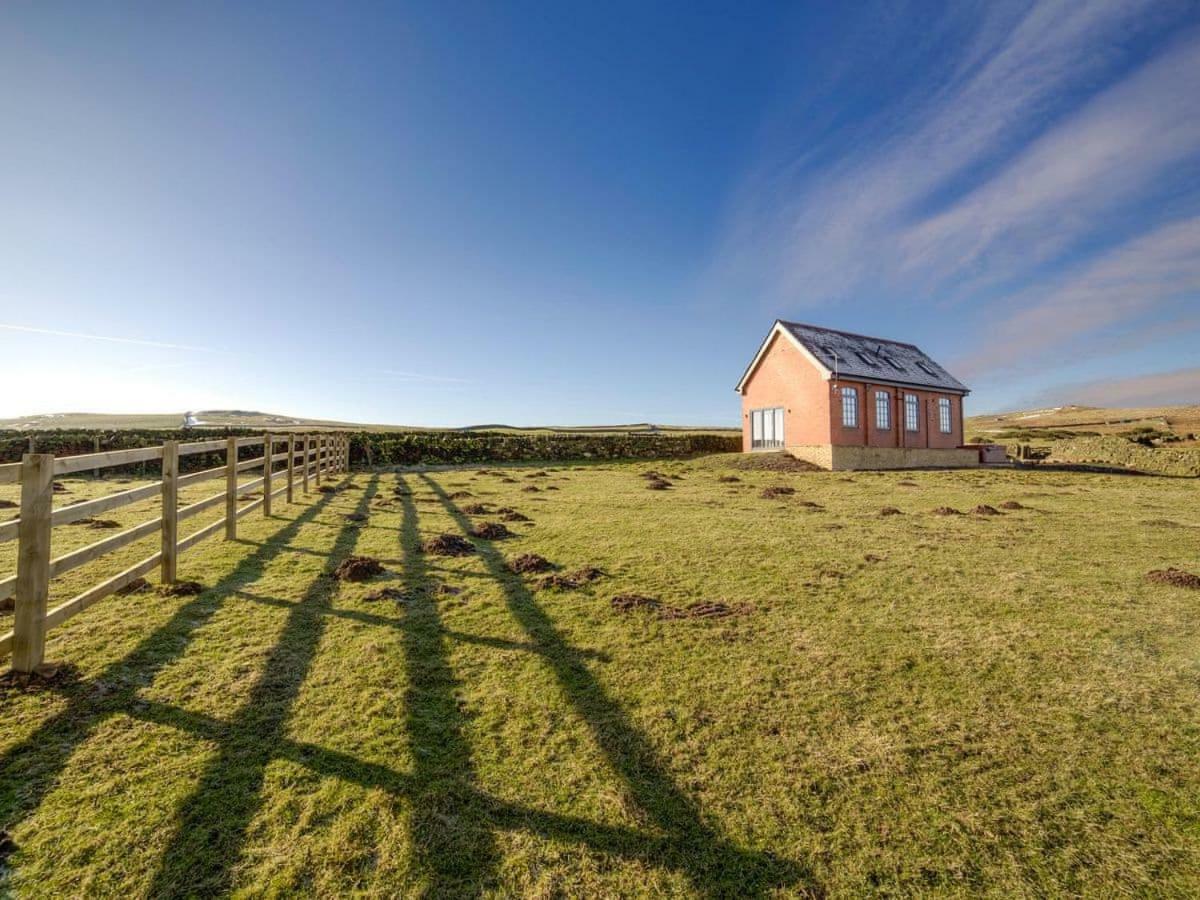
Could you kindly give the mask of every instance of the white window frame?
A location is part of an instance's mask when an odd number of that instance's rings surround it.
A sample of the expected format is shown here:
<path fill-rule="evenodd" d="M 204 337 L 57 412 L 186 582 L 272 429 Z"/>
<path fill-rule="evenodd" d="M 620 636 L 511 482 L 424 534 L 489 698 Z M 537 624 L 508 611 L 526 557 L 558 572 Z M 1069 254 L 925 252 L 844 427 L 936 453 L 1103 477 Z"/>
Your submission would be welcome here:
<path fill-rule="evenodd" d="M 891 426 L 890 405 L 891 399 L 890 392 L 882 390 L 875 390 L 875 399 L 876 429 L 883 431 L 891 431 Z"/>
<path fill-rule="evenodd" d="M 781 449 L 785 446 L 784 433 L 784 407 L 771 407 L 750 410 L 751 444 L 751 450 L 768 450 Z"/>
<path fill-rule="evenodd" d="M 904 395 L 905 417 L 905 431 L 912 433 L 918 433 L 920 430 L 920 401 L 918 395 L 907 393 Z"/>
<path fill-rule="evenodd" d="M 940 433 L 947 434 L 951 434 L 953 430 L 952 423 L 952 404 L 950 398 L 938 398 L 939 424 Z"/>
<path fill-rule="evenodd" d="M 857 428 L 859 424 L 859 401 L 857 388 L 844 386 L 841 388 L 842 410 L 842 426 L 848 428 Z"/>

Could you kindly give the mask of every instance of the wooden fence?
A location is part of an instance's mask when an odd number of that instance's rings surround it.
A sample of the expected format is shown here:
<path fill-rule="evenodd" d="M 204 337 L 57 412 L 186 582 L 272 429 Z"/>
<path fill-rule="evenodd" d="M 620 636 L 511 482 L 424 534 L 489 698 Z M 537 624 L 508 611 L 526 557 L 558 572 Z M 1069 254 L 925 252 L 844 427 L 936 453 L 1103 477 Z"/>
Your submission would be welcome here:
<path fill-rule="evenodd" d="M 226 540 L 235 540 L 238 520 L 258 507 L 269 517 L 273 499 L 283 493 L 287 502 L 293 502 L 297 478 L 304 493 L 309 493 L 310 476 L 318 487 L 323 479 L 349 470 L 349 437 L 334 432 L 297 435 L 270 434 L 185 443 L 169 440 L 161 446 L 55 458 L 52 454 L 25 453 L 22 462 L 0 465 L 0 483 L 21 483 L 20 518 L 0 524 L 0 542 L 16 539 L 19 543 L 16 575 L 0 580 L 0 602 L 15 595 L 13 630 L 0 637 L 0 659 L 11 652 L 13 670 L 33 673 L 43 662 L 47 633 L 74 615 L 158 567 L 163 584 L 175 582 L 179 554 L 223 530 Z M 162 476 L 158 482 L 57 508 L 53 507 L 54 477 L 150 460 L 160 460 Z M 52 528 L 160 495 L 161 511 L 159 517 L 58 557 L 51 556 Z M 161 550 L 48 610 L 50 580 L 155 532 L 161 534 Z M 179 488 L 223 476 L 224 490 L 182 508 L 178 504 Z M 225 451 L 225 465 L 180 475 L 180 457 Z M 225 501 L 224 517 L 184 537 L 179 537 L 179 524 Z M 239 447 L 263 446 L 263 456 L 238 461 Z M 238 497 L 261 487 L 261 497 L 238 508 Z M 262 468 L 261 477 L 239 484 L 241 472 Z M 276 475 L 284 478 L 279 487 L 274 487 Z"/>

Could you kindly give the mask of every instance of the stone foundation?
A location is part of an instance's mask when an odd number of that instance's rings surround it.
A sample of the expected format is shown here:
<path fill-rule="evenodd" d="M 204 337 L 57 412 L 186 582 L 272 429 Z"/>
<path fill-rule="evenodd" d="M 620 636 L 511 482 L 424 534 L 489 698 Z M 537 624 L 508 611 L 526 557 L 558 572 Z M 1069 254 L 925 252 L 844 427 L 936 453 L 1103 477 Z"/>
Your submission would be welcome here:
<path fill-rule="evenodd" d="M 977 449 L 956 448 L 952 449 L 837 446 L 827 445 L 788 446 L 785 451 L 797 458 L 810 462 L 824 469 L 835 471 L 856 470 L 925 468 L 952 468 L 975 467 L 980 465 L 980 455 Z"/>

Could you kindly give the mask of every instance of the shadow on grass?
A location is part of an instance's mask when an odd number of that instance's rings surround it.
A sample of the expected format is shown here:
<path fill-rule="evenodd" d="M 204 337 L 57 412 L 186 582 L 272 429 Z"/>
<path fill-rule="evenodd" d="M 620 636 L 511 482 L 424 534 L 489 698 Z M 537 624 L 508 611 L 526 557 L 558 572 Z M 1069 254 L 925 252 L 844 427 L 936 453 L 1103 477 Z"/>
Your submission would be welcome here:
<path fill-rule="evenodd" d="M 140 699 L 137 691 L 150 684 L 160 671 L 183 655 L 195 631 L 213 617 L 227 599 L 262 576 L 267 565 L 294 539 L 304 525 L 316 518 L 331 497 L 319 494 L 312 504 L 242 560 L 214 586 L 179 607 L 169 620 L 143 639 L 128 655 L 112 663 L 95 678 L 62 685 L 60 691 L 67 705 L 44 722 L 25 739 L 0 755 L 0 821 L 7 830 L 35 810 L 52 788 L 74 752 L 107 717 L 118 714 L 137 716 Z"/>
<path fill-rule="evenodd" d="M 465 720 L 456 696 L 457 681 L 450 667 L 446 633 L 432 591 L 432 578 L 420 547 L 417 508 L 410 495 L 400 498 L 403 514 L 399 537 L 402 550 L 402 578 L 408 599 L 402 627 L 407 686 L 404 713 L 413 753 L 411 843 L 430 877 L 429 894 L 436 896 L 478 895 L 491 886 L 498 860 L 493 833 L 480 804 L 470 746 L 464 734 Z"/>
<path fill-rule="evenodd" d="M 654 863 L 683 872 L 699 893 L 715 896 L 755 896 L 785 885 L 821 893 L 809 868 L 765 852 L 754 852 L 735 847 L 703 821 L 699 808 L 671 780 L 647 739 L 633 725 L 621 706 L 609 697 L 585 663 L 585 654 L 568 644 L 520 577 L 510 572 L 501 553 L 487 541 L 476 541 L 484 566 L 504 591 L 507 606 L 551 669 L 568 701 L 591 731 L 599 749 L 622 780 L 630 800 L 667 836 L 663 838 L 632 838 L 645 841 L 644 852 L 625 846 L 626 854 L 649 857 Z M 465 535 L 473 524 L 435 481 L 421 475 Z M 579 823 L 577 838 L 600 849 L 606 842 L 589 823 Z"/>
<path fill-rule="evenodd" d="M 663 771 L 652 748 L 587 669 L 585 659 L 599 655 L 571 647 L 493 546 L 483 544 L 480 553 L 490 576 L 503 587 L 509 608 L 528 634 L 528 642 L 500 641 L 445 629 L 433 597 L 433 569 L 420 552 L 416 504 L 405 497 L 400 534 L 402 577 L 409 601 L 402 618 L 331 608 L 335 582 L 327 575 L 354 549 L 360 529 L 347 522 L 338 532 L 324 570 L 298 602 L 258 595 L 246 590 L 329 499 L 323 496 L 211 589 L 183 606 L 129 655 L 108 667 L 98 679 L 66 685 L 67 706 L 0 759 L 0 820 L 11 825 L 39 805 L 76 748 L 106 716 L 118 713 L 191 733 L 220 747 L 188 800 L 180 806 L 178 824 L 146 894 L 150 896 L 204 896 L 229 892 L 251 821 L 261 805 L 265 772 L 272 759 L 288 760 L 317 774 L 387 792 L 412 808 L 411 843 L 428 880 L 424 895 L 462 896 L 494 891 L 499 854 L 493 837 L 496 829 L 531 832 L 548 839 L 578 843 L 596 852 L 684 872 L 698 893 L 710 896 L 756 896 L 780 886 L 818 895 L 821 891 L 807 868 L 769 854 L 735 848 L 703 821 L 700 812 Z M 536 653 L 548 664 L 633 801 L 663 833 L 655 834 L 547 812 L 494 798 L 478 789 L 447 647 L 450 641 L 477 643 L 503 651 Z M 407 685 L 403 714 L 413 750 L 413 772 L 406 773 L 287 736 L 287 722 L 330 617 L 343 617 L 402 631 Z M 289 608 L 288 618 L 245 705 L 228 721 L 138 697 L 137 691 L 182 654 L 192 633 L 233 596 Z M 464 532 L 471 523 L 433 482 L 428 482 Z M 377 491 L 377 475 L 359 500 L 360 511 Z"/>
<path fill-rule="evenodd" d="M 218 753 L 209 763 L 190 797 L 183 804 L 174 836 L 165 851 L 147 895 L 153 897 L 211 896 L 229 892 L 232 870 L 238 859 L 250 822 L 262 803 L 262 787 L 268 765 L 277 755 L 276 745 L 284 738 L 292 704 L 299 694 L 318 649 L 338 582 L 331 577 L 335 568 L 354 551 L 359 529 L 347 522 L 336 536 L 322 572 L 310 584 L 299 601 L 291 605 L 285 624 L 243 706 L 225 726 Z M 362 493 L 355 511 L 364 511 L 376 489 L 377 475 Z"/>

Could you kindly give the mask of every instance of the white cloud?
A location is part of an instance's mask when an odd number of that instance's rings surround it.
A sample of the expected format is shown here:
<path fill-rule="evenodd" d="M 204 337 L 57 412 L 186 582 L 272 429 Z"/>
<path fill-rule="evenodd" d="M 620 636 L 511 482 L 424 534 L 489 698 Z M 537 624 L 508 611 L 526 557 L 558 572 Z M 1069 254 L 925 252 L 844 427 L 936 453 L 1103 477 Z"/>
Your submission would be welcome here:
<path fill-rule="evenodd" d="M 928 281 L 954 277 L 983 264 L 985 255 L 991 256 L 996 266 L 1011 267 L 1016 259 L 1024 269 L 1043 261 L 1095 228 L 1098 213 L 1127 201 L 1157 175 L 1200 150 L 1200 41 L 1193 36 L 1100 96 L 1036 141 L 991 180 L 942 213 L 912 227 L 900 236 L 904 271 L 921 270 Z"/>
<path fill-rule="evenodd" d="M 1123 378 L 1105 379 L 1058 386 L 1040 395 L 1036 402 L 1057 402 L 1110 407 L 1134 407 L 1185 404 L 1196 404 L 1200 397 L 1200 368 L 1188 368 Z"/>
<path fill-rule="evenodd" d="M 1021 274 L 1095 224 L 1089 217 L 1096 209 L 1122 200 L 1173 162 L 1200 148 L 1200 47 L 1193 36 L 1170 53 L 1099 95 L 1082 111 L 1045 129 L 1047 121 L 1072 97 L 1092 89 L 1123 55 L 1131 37 L 1169 16 L 1172 6 L 1151 0 L 1038 3 L 1014 20 L 1004 5 L 985 7 L 989 15 L 939 86 L 886 112 L 889 136 L 839 134 L 823 156 L 837 154 L 833 163 L 817 167 L 818 147 L 797 150 L 780 138 L 737 193 L 721 263 L 742 274 L 765 270 L 766 292 L 789 303 L 807 305 L 844 299 L 872 285 L 893 296 L 933 296 L 938 289 L 1002 261 L 1005 275 Z M 939 214 L 926 211 L 931 204 L 953 195 L 959 185 L 1001 167 L 986 183 Z M 1025 152 L 1012 152 L 1043 130 Z"/>
<path fill-rule="evenodd" d="M 979 349 L 955 368 L 965 376 L 1006 370 L 1028 360 L 1052 356 L 1059 359 L 1080 339 L 1115 326 L 1125 326 L 1179 298 L 1200 297 L 1200 216 L 1161 226 L 1087 262 L 1045 288 L 1029 290 L 1011 300 L 1016 311 L 993 324 L 979 343 Z"/>
<path fill-rule="evenodd" d="M 406 381 L 425 382 L 457 383 L 462 384 L 469 383 L 469 379 L 415 372 L 386 369 L 375 370 L 377 374 L 383 375 Z"/>
<path fill-rule="evenodd" d="M 92 334 L 12 324 L 0 323 L 0 329 L 12 331 L 95 341 L 126 344 L 180 350 L 215 353 L 220 351 L 205 347 L 179 344 L 135 338 Z"/>

